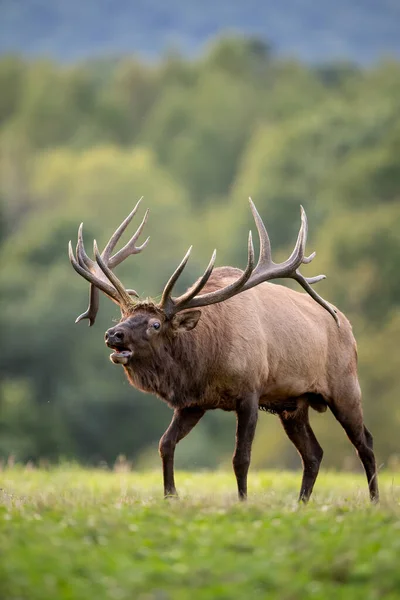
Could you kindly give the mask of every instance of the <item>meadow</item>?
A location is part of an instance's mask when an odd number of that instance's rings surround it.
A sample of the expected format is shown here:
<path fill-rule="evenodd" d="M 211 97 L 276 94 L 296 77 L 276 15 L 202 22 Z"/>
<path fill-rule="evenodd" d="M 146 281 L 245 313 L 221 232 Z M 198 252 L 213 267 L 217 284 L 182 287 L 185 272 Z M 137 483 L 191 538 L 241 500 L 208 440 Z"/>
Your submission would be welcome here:
<path fill-rule="evenodd" d="M 380 598 L 393 599 L 400 597 L 400 474 L 383 473 L 380 477 L 382 500 L 379 506 L 369 506 L 364 477 L 358 474 L 320 473 L 312 500 L 308 506 L 299 506 L 296 501 L 301 473 L 277 472 L 253 472 L 249 479 L 249 501 L 245 504 L 236 501 L 234 476 L 230 472 L 176 473 L 181 500 L 163 500 L 160 472 L 140 473 L 82 469 L 70 465 L 62 468 L 35 470 L 20 467 L 6 468 L 0 472 L 0 599 L 5 600 L 113 600 L 159 600 L 260 598 L 294 600 L 299 598 L 369 600 Z"/>

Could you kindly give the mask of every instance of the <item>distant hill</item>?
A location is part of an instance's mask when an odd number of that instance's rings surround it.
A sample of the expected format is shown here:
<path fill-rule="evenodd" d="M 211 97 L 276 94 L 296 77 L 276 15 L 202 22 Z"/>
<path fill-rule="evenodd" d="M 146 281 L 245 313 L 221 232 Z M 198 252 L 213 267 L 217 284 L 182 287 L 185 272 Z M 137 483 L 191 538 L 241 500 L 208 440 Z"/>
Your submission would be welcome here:
<path fill-rule="evenodd" d="M 355 3 L 348 0 L 279 0 L 166 0 L 30 0 L 0 0 L 0 52 L 17 52 L 29 55 L 47 55 L 67 61 L 94 56 L 136 52 L 153 58 L 169 47 L 176 47 L 186 54 L 196 53 L 208 40 L 224 30 L 233 30 L 247 34 L 251 33 L 269 41 L 277 52 L 296 56 L 310 62 L 345 59 L 367 64 L 383 55 L 400 56 L 400 0 L 361 0 Z"/>

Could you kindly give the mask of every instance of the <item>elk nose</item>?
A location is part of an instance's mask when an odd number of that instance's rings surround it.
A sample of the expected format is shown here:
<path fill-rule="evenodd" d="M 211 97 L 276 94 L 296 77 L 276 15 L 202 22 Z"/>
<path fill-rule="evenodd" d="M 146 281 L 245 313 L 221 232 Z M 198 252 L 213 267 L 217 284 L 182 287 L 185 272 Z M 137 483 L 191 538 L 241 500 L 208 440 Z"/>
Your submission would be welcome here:
<path fill-rule="evenodd" d="M 105 341 L 108 343 L 122 343 L 124 340 L 124 332 L 120 330 L 113 328 L 108 330 L 107 330 L 105 334 Z"/>

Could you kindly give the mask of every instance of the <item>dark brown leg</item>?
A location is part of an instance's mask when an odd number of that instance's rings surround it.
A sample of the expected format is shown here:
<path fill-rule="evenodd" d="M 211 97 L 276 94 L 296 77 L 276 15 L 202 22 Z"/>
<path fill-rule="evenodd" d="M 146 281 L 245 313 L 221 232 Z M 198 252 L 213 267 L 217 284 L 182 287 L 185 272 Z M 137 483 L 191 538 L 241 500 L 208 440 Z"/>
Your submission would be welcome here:
<path fill-rule="evenodd" d="M 175 448 L 178 442 L 186 436 L 204 415 L 205 411 L 197 407 L 189 407 L 175 410 L 172 420 L 170 425 L 160 440 L 159 447 L 159 452 L 162 460 L 163 468 L 164 492 L 165 497 L 173 496 L 177 496 L 174 479 L 174 458 Z"/>
<path fill-rule="evenodd" d="M 371 434 L 363 423 L 363 417 L 360 403 L 354 403 L 353 405 L 347 404 L 345 410 L 336 406 L 330 406 L 331 410 L 335 417 L 344 428 L 348 437 L 354 446 L 363 465 L 367 479 L 369 488 L 370 498 L 372 502 L 379 502 L 379 494 L 375 456 L 373 450 L 373 439 Z"/>
<path fill-rule="evenodd" d="M 323 451 L 316 438 L 309 422 L 308 411 L 308 407 L 305 406 L 292 416 L 280 416 L 281 421 L 286 433 L 296 448 L 301 457 L 303 464 L 303 477 L 299 497 L 299 501 L 306 503 L 310 498 L 323 456 Z"/>
<path fill-rule="evenodd" d="M 364 424 L 364 431 L 366 442 L 368 446 L 372 451 L 373 449 L 373 439 L 372 435 L 369 431 Z"/>
<path fill-rule="evenodd" d="M 247 476 L 249 468 L 251 455 L 251 448 L 255 433 L 258 416 L 258 401 L 252 394 L 248 400 L 244 400 L 238 405 L 237 412 L 236 445 L 233 460 L 233 466 L 237 481 L 239 499 L 244 501 L 247 497 Z"/>

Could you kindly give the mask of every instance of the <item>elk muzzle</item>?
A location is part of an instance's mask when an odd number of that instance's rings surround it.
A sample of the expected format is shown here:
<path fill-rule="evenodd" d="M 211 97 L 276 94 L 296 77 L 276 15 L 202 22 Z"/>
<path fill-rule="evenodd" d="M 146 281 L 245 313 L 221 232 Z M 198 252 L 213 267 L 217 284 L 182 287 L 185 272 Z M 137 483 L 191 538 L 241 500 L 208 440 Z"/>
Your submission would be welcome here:
<path fill-rule="evenodd" d="M 105 342 L 108 347 L 114 349 L 110 356 L 110 360 L 115 364 L 119 364 L 126 365 L 134 352 L 127 347 L 126 335 L 124 331 L 117 326 L 110 329 L 106 331 L 105 336 Z"/>

